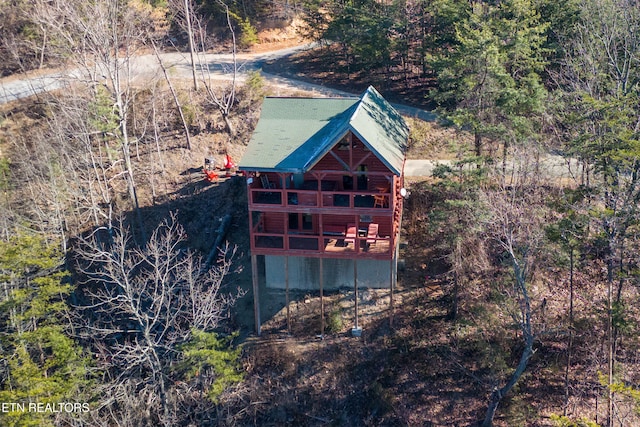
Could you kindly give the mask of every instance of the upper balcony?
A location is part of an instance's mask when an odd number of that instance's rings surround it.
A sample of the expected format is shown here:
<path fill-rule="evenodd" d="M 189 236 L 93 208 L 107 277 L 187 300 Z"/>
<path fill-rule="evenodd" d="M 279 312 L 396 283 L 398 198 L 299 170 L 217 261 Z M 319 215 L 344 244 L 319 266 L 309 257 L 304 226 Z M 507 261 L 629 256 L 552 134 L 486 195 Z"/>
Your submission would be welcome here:
<path fill-rule="evenodd" d="M 335 180 L 321 180 L 319 190 L 317 180 L 306 180 L 297 188 L 283 188 L 267 179 L 263 179 L 262 185 L 250 185 L 248 189 L 249 193 L 249 200 L 251 208 L 288 208 L 293 211 L 300 207 L 307 208 L 368 210 L 372 209 L 390 212 L 393 207 L 394 196 L 391 191 L 390 185 L 382 185 L 366 190 L 345 190 L 340 188 L 339 181 Z"/>

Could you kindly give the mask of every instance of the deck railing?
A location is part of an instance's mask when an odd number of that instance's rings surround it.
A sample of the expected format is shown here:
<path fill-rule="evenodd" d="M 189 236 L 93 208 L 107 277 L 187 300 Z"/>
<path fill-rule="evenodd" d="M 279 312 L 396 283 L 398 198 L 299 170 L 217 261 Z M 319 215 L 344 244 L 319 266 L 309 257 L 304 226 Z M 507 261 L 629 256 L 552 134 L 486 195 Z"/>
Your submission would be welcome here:
<path fill-rule="evenodd" d="M 285 254 L 323 253 L 335 255 L 348 254 L 352 255 L 358 253 L 376 255 L 390 255 L 392 250 L 390 237 L 370 237 L 360 234 L 354 238 L 353 242 L 349 241 L 345 241 L 345 236 L 337 236 L 333 234 L 320 235 L 314 234 L 288 234 L 258 232 L 253 233 L 252 250 L 257 249 L 262 249 L 274 254 L 280 253 Z"/>
<path fill-rule="evenodd" d="M 308 207 L 346 209 L 371 208 L 388 210 L 392 205 L 392 194 L 367 191 L 325 191 L 309 190 L 275 189 L 249 188 L 251 205 L 256 207 L 263 205 L 270 206 L 293 207 L 301 206 Z"/>

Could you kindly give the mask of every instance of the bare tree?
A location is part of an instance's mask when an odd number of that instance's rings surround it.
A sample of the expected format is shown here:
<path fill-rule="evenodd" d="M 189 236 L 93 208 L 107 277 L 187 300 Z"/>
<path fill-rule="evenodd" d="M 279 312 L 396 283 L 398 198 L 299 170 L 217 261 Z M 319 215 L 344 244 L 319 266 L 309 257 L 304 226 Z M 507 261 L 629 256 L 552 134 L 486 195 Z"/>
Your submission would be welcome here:
<path fill-rule="evenodd" d="M 224 18 L 232 40 L 232 63 L 228 71 L 232 76 L 230 84 L 222 88 L 212 79 L 212 71 L 206 61 L 206 52 L 211 43 L 207 30 L 207 23 L 199 14 L 197 8 L 192 0 L 170 0 L 169 7 L 179 25 L 188 37 L 194 87 L 197 91 L 199 81 L 204 87 L 208 103 L 218 110 L 222 117 L 229 135 L 234 136 L 235 130 L 229 116 L 236 102 L 238 67 L 236 55 L 237 47 L 235 31 L 232 21 L 232 17 L 236 17 L 223 0 L 217 0 L 217 4 L 221 7 L 225 14 Z"/>
<path fill-rule="evenodd" d="M 120 167 L 117 161 L 110 161 L 102 141 L 99 140 L 99 132 L 91 124 L 90 109 L 86 100 L 81 97 L 73 95 L 71 97 L 59 100 L 61 104 L 56 113 L 52 115 L 48 123 L 51 140 L 55 140 L 70 158 L 66 172 L 77 187 L 74 197 L 75 201 L 74 209 L 81 213 L 76 225 L 79 230 L 90 224 L 94 227 L 106 226 L 110 233 L 113 227 L 115 203 L 115 194 L 114 181 L 118 179 Z"/>
<path fill-rule="evenodd" d="M 534 297 L 530 289 L 538 254 L 544 237 L 543 216 L 544 206 L 536 176 L 527 171 L 526 162 L 513 168 L 524 166 L 513 174 L 514 180 L 507 185 L 504 181 L 498 189 L 485 191 L 483 196 L 490 213 L 487 225 L 490 238 L 495 241 L 503 252 L 511 267 L 513 279 L 512 297 L 515 301 L 518 308 L 512 315 L 521 332 L 523 349 L 516 367 L 501 386 L 496 384 L 491 393 L 489 403 L 482 426 L 487 427 L 492 425 L 495 413 L 501 401 L 515 385 L 525 371 L 534 352 L 534 342 L 540 331 L 536 331 L 533 321 L 533 305 Z M 520 158 L 525 158 L 524 153 Z"/>
<path fill-rule="evenodd" d="M 152 414 L 157 414 L 156 422 L 165 425 L 175 425 L 174 408 L 177 403 L 174 387 L 176 382 L 175 373 L 171 367 L 180 356 L 180 346 L 191 339 L 193 329 L 209 331 L 219 327 L 227 315 L 227 311 L 241 293 L 225 294 L 221 290 L 225 278 L 232 270 L 232 260 L 235 249 L 227 247 L 221 253 L 218 263 L 211 270 L 203 270 L 202 259 L 183 247 L 187 235 L 172 214 L 172 218 L 164 222 L 154 231 L 144 248 L 133 247 L 129 232 L 121 227 L 115 230 L 113 244 L 105 249 L 94 236 L 84 240 L 80 252 L 83 262 L 80 270 L 88 278 L 87 293 L 91 303 L 82 308 L 91 320 L 86 325 L 86 331 L 103 353 L 101 360 L 112 377 L 109 382 L 113 390 L 127 390 L 133 382 L 138 393 L 147 397 Z M 104 404 L 106 410 L 113 410 L 114 401 L 107 400 Z"/>
<path fill-rule="evenodd" d="M 191 139 L 189 129 L 179 98 L 170 78 L 167 70 L 158 51 L 155 43 L 152 40 L 151 43 L 157 60 L 163 72 L 163 74 L 170 90 L 175 104 L 181 120 L 185 134 L 187 146 L 188 149 L 191 150 Z M 195 67 L 194 70 L 194 82 L 198 82 L 195 76 Z M 194 83 L 195 87 L 195 90 L 197 90 L 197 83 Z"/>
<path fill-rule="evenodd" d="M 144 233 L 139 211 L 139 204 L 134 172 L 131 160 L 131 146 L 132 136 L 129 126 L 129 116 L 132 102 L 133 58 L 137 49 L 143 46 L 150 33 L 163 33 L 166 24 L 151 6 L 140 2 L 124 2 L 117 0 L 110 0 L 98 2 L 68 1 L 57 1 L 39 1 L 34 8 L 34 21 L 45 29 L 59 41 L 57 48 L 81 70 L 77 77 L 86 82 L 96 94 L 100 87 L 106 89 L 111 101 L 114 118 L 114 127 L 104 131 L 113 137 L 117 149 L 121 152 L 123 175 L 127 183 L 130 198 L 138 216 L 140 231 Z"/>
<path fill-rule="evenodd" d="M 196 43 L 194 37 L 194 18 L 197 12 L 192 1 L 190 0 L 170 0 L 168 3 L 170 9 L 174 14 L 173 20 L 187 33 L 191 65 L 194 91 L 199 89 L 197 73 L 198 62 L 196 60 L 197 53 L 196 50 Z"/>
<path fill-rule="evenodd" d="M 59 97 L 55 100 L 43 96 L 50 113 L 39 124 L 30 128 L 28 132 L 22 132 L 11 141 L 11 156 L 14 164 L 12 180 L 21 184 L 15 187 L 16 196 L 14 202 L 19 204 L 21 213 L 26 216 L 44 232 L 49 235 L 58 235 L 65 252 L 68 239 L 83 229 L 105 225 L 111 229 L 114 208 L 115 184 L 122 182 L 119 161 L 110 162 L 99 137 L 100 132 L 91 126 L 90 102 L 84 96 L 75 94 L 67 97 Z"/>
<path fill-rule="evenodd" d="M 232 40 L 232 79 L 230 84 L 220 94 L 214 87 L 212 83 L 209 68 L 206 67 L 207 73 L 204 66 L 199 67 L 203 71 L 202 80 L 205 87 L 209 103 L 216 107 L 222 116 L 226 126 L 227 130 L 231 136 L 234 136 L 235 131 L 229 117 L 236 100 L 236 92 L 238 69 L 236 53 L 237 47 L 235 32 L 231 21 L 231 17 L 229 7 L 221 0 L 217 1 L 224 8 L 227 26 L 230 32 Z"/>
<path fill-rule="evenodd" d="M 89 227 L 97 227 L 105 226 L 111 236 L 114 223 L 114 213 L 117 207 L 115 201 L 118 190 L 118 184 L 122 182 L 121 176 L 127 172 L 121 170 L 123 159 L 111 159 L 108 141 L 103 138 L 101 130 L 96 128 L 93 122 L 97 119 L 93 113 L 92 101 L 69 88 L 67 97 L 58 97 L 51 107 L 56 112 L 47 119 L 47 128 L 41 137 L 40 146 L 47 146 L 54 151 L 52 155 L 45 154 L 45 163 L 52 158 L 60 159 L 67 190 L 65 194 L 67 210 L 74 213 L 73 222 L 67 221 L 70 232 L 74 234 Z"/>

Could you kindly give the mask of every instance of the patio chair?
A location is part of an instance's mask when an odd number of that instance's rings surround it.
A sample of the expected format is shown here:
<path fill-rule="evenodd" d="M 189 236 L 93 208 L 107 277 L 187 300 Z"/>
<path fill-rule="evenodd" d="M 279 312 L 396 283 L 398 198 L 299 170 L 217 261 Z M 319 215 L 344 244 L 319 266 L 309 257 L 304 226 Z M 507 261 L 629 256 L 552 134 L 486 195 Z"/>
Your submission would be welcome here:
<path fill-rule="evenodd" d="M 384 208 L 388 207 L 388 196 L 384 193 L 389 193 L 390 189 L 390 185 L 386 185 L 388 186 L 384 188 L 378 188 L 379 194 L 374 194 L 374 208 Z"/>
<path fill-rule="evenodd" d="M 346 232 L 344 242 L 345 240 L 345 244 L 353 243 L 355 244 L 357 233 L 357 229 L 355 224 L 349 224 L 348 223 Z"/>
<path fill-rule="evenodd" d="M 376 241 L 376 240 L 379 236 L 378 235 L 378 231 L 379 225 L 376 223 L 370 223 L 368 227 L 367 234 L 367 238 L 366 243 L 369 245 L 375 245 Z"/>

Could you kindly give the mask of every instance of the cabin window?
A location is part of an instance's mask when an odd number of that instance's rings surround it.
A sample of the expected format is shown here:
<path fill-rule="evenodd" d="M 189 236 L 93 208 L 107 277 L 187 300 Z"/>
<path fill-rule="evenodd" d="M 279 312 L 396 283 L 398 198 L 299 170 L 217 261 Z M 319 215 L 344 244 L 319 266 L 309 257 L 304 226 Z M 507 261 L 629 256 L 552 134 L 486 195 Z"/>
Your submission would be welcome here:
<path fill-rule="evenodd" d="M 351 176 L 346 175 L 344 176 L 343 177 L 343 190 L 347 191 L 349 190 L 353 190 L 353 177 Z"/>
<path fill-rule="evenodd" d="M 298 218 L 298 214 L 296 213 L 289 213 L 288 224 L 288 225 L 289 230 L 298 230 L 299 226 Z"/>
<path fill-rule="evenodd" d="M 302 217 L 302 226 L 303 230 L 313 230 L 313 224 L 312 215 L 310 214 L 303 214 Z"/>
<path fill-rule="evenodd" d="M 360 223 L 371 223 L 373 220 L 371 215 L 360 215 Z"/>
<path fill-rule="evenodd" d="M 357 190 L 361 191 L 365 191 L 368 189 L 368 185 L 367 166 L 366 165 L 362 165 L 358 166 L 358 172 L 359 172 L 357 179 Z"/>
<path fill-rule="evenodd" d="M 291 231 L 301 231 L 299 230 L 308 231 L 313 231 L 313 218 L 312 214 L 290 213 L 288 215 L 288 229 Z"/>

